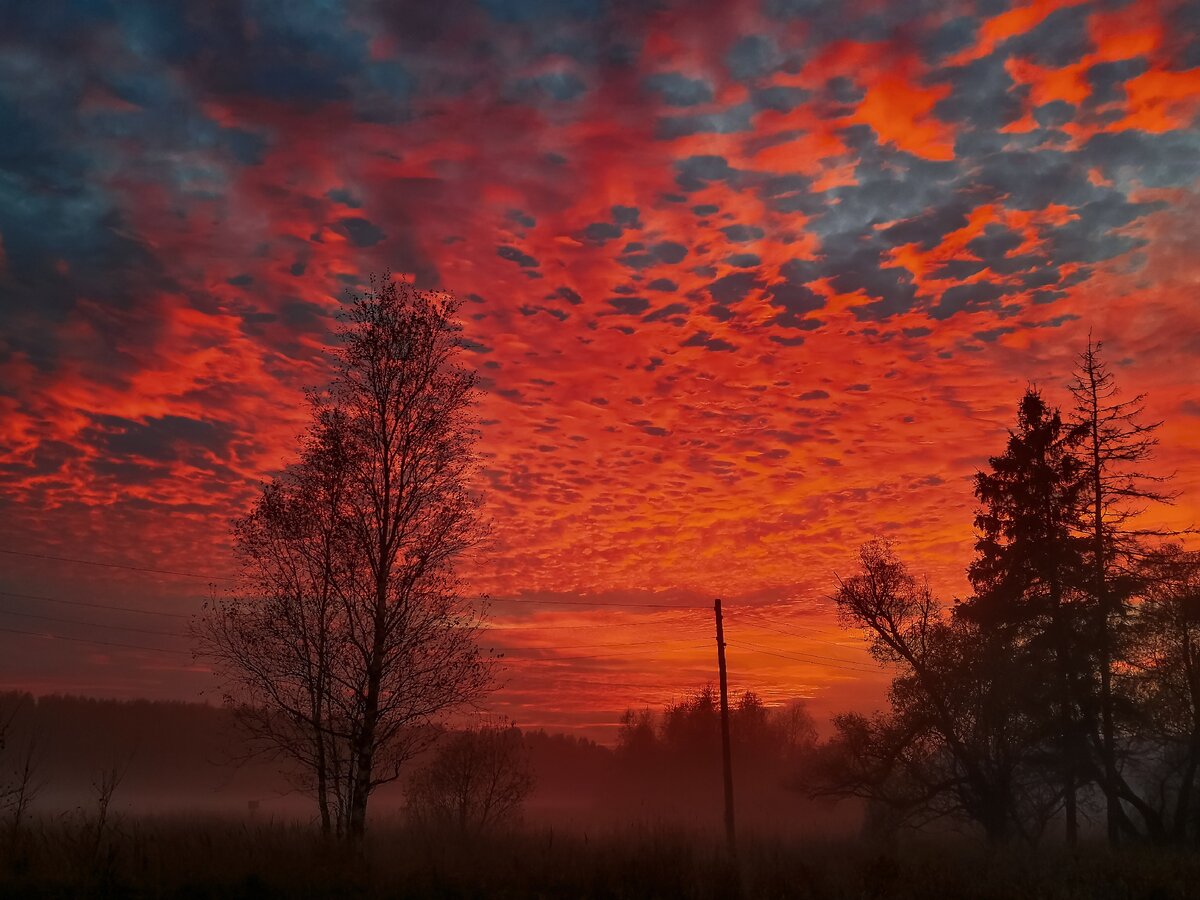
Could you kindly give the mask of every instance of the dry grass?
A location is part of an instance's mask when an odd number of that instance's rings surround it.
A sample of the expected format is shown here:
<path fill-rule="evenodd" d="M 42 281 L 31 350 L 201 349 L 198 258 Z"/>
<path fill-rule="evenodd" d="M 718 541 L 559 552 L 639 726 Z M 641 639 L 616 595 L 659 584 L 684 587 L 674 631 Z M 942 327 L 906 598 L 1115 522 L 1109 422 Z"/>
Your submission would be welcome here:
<path fill-rule="evenodd" d="M 117 819 L 98 834 L 94 820 L 78 816 L 36 822 L 20 835 L 7 834 L 3 848 L 0 897 L 286 898 L 334 897 L 369 898 L 566 897 L 593 898 L 713 898 L 737 896 L 738 884 L 718 842 L 711 836 L 649 826 L 600 834 L 533 829 L 469 840 L 418 832 L 397 824 L 377 825 L 360 855 L 324 843 L 310 829 L 292 824 L 250 824 L 227 820 Z M 967 844 L 921 843 L 885 850 L 850 841 L 795 843 L 757 837 L 741 847 L 741 896 L 748 898 L 1050 898 L 1064 900 L 1184 900 L 1200 892 L 1200 854 L 1133 847 L 1114 854 L 1092 847 L 1071 855 L 1056 851 L 995 853 Z"/>

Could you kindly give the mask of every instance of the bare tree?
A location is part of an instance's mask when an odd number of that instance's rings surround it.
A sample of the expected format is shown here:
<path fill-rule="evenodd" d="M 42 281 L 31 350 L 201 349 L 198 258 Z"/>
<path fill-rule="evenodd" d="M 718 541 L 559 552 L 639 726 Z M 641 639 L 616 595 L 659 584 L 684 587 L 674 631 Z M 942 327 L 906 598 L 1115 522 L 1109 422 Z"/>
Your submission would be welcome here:
<path fill-rule="evenodd" d="M 512 726 L 483 725 L 447 735 L 430 763 L 416 773 L 409 783 L 406 791 L 410 813 L 425 824 L 453 828 L 465 834 L 476 833 L 514 819 L 534 785 L 534 777 L 520 731 Z"/>
<path fill-rule="evenodd" d="M 866 631 L 872 656 L 897 670 L 890 692 L 891 712 L 874 717 L 844 716 L 835 722 L 839 733 L 822 768 L 828 769 L 826 782 L 811 792 L 859 796 L 893 805 L 912 819 L 962 815 L 979 824 L 992 842 L 1004 842 L 1016 836 L 1032 840 L 1047 817 L 1045 786 L 1022 775 L 1032 738 L 1020 695 L 1028 689 L 1006 643 L 989 636 L 966 616 L 946 614 L 927 586 L 909 573 L 888 542 L 875 540 L 861 547 L 859 572 L 840 582 L 835 598 L 843 624 Z"/>
<path fill-rule="evenodd" d="M 22 829 L 24 821 L 43 786 L 38 776 L 37 742 L 33 736 L 29 736 L 21 753 L 15 757 L 12 753 L 11 738 L 12 724 L 24 699 L 22 696 L 10 712 L 0 716 L 0 761 L 3 767 L 0 771 L 0 812 L 6 814 L 11 839 L 15 843 Z"/>
<path fill-rule="evenodd" d="M 339 512 L 350 483 L 349 439 L 344 415 L 318 408 L 302 442 L 300 460 L 263 488 L 251 512 L 234 522 L 235 545 L 243 564 L 241 589 L 232 597 L 210 603 L 196 629 L 199 652 L 217 665 L 224 678 L 226 699 L 251 738 L 250 751 L 293 763 L 287 773 L 297 787 L 315 796 L 323 834 L 345 833 L 348 817 L 346 774 L 349 770 L 348 724 L 332 719 L 335 665 L 349 652 L 337 589 L 337 574 L 352 558 Z"/>
<path fill-rule="evenodd" d="M 468 489 L 473 471 L 475 374 L 459 366 L 458 301 L 385 278 L 349 305 L 335 355 L 336 378 L 327 390 L 311 393 L 312 422 L 295 465 L 263 490 L 255 509 L 235 525 L 238 550 L 246 566 L 242 590 L 211 606 L 196 627 L 199 654 L 213 661 L 223 678 L 228 702 L 243 708 L 243 718 L 261 745 L 301 765 L 307 787 L 316 795 L 324 827 L 357 839 L 364 833 L 369 796 L 378 786 L 398 778 L 405 763 L 430 740 L 436 720 L 450 709 L 474 703 L 492 684 L 491 664 L 476 644 L 482 609 L 464 597 L 455 563 L 485 535 L 477 517 L 478 500 Z"/>
<path fill-rule="evenodd" d="M 1149 503 L 1169 503 L 1174 497 L 1160 487 L 1166 479 L 1145 472 L 1140 466 L 1150 459 L 1158 442 L 1155 434 L 1162 422 L 1144 423 L 1144 394 L 1122 400 L 1114 378 L 1098 354 L 1102 345 L 1089 339 L 1087 347 L 1078 359 L 1070 391 L 1075 400 L 1074 425 L 1082 440 L 1080 453 L 1087 485 L 1082 499 L 1091 547 L 1091 587 L 1097 607 L 1097 637 L 1100 676 L 1098 749 L 1102 768 L 1100 782 L 1105 797 L 1107 833 L 1110 843 L 1116 843 L 1127 820 L 1121 805 L 1122 786 L 1117 761 L 1118 754 L 1114 720 L 1113 672 L 1116 655 L 1114 624 L 1126 617 L 1135 588 L 1132 576 L 1140 550 L 1139 539 L 1149 534 L 1130 525 Z"/>
<path fill-rule="evenodd" d="M 1149 554 L 1143 563 L 1145 588 L 1132 629 L 1128 663 L 1116 674 L 1141 711 L 1138 740 L 1142 747 L 1142 780 L 1152 787 L 1146 793 L 1153 802 L 1159 839 L 1178 842 L 1200 838 L 1200 818 L 1196 813 L 1200 791 L 1200 552 L 1184 550 L 1180 545 L 1166 545 Z"/>

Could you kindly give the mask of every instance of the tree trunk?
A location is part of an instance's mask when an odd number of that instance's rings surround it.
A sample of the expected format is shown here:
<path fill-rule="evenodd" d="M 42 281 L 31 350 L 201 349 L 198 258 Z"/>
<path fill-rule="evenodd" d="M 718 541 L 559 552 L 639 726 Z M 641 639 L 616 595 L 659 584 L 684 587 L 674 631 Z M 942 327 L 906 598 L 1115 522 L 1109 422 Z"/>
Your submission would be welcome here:
<path fill-rule="evenodd" d="M 1058 720 L 1062 757 L 1063 814 L 1067 819 L 1067 847 L 1074 847 L 1079 840 L 1079 776 L 1075 758 L 1078 753 L 1078 743 L 1075 738 L 1075 717 L 1073 713 L 1072 694 L 1070 687 L 1070 666 L 1064 646 L 1066 639 L 1061 633 L 1058 642 L 1058 665 L 1060 669 L 1060 714 Z"/>
<path fill-rule="evenodd" d="M 317 799 L 321 824 L 322 837 L 328 839 L 332 832 L 332 825 L 328 799 L 328 768 L 325 744 L 325 737 L 319 725 L 314 730 L 317 749 L 316 765 L 317 769 Z"/>
<path fill-rule="evenodd" d="M 1102 788 L 1105 797 L 1107 836 L 1110 846 L 1119 844 L 1122 818 L 1117 783 L 1115 736 L 1112 701 L 1112 656 L 1110 614 L 1104 545 L 1104 492 L 1099 424 L 1099 397 L 1095 370 L 1089 365 L 1088 373 L 1090 394 L 1089 436 L 1091 447 L 1091 469 L 1093 516 L 1094 591 L 1098 609 L 1101 692 L 1100 700 L 1103 773 Z"/>
<path fill-rule="evenodd" d="M 365 832 L 366 812 L 372 784 L 373 763 L 385 654 L 385 634 L 388 590 L 390 579 L 390 568 L 387 563 L 390 543 L 386 523 L 379 530 L 379 571 L 376 577 L 374 605 L 372 647 L 367 669 L 367 686 L 361 726 L 355 746 L 356 761 L 349 818 L 349 835 L 352 840 L 360 841 Z M 385 472 L 383 495 L 390 498 L 390 480 Z"/>
<path fill-rule="evenodd" d="M 1052 586 L 1052 601 L 1054 609 L 1053 626 L 1055 630 L 1056 654 L 1059 672 L 1059 733 L 1063 786 L 1065 825 L 1065 840 L 1068 846 L 1073 848 L 1077 845 L 1078 831 L 1077 790 L 1078 778 L 1076 730 L 1071 687 L 1072 667 L 1070 661 L 1069 641 L 1061 599 L 1061 588 Z"/>
<path fill-rule="evenodd" d="M 351 791 L 348 827 L 348 835 L 351 840 L 358 841 L 364 836 L 367 807 L 371 787 L 375 738 L 377 724 L 382 664 L 382 652 L 380 647 L 373 654 L 369 673 L 361 727 L 355 742 L 355 752 L 356 762 Z"/>

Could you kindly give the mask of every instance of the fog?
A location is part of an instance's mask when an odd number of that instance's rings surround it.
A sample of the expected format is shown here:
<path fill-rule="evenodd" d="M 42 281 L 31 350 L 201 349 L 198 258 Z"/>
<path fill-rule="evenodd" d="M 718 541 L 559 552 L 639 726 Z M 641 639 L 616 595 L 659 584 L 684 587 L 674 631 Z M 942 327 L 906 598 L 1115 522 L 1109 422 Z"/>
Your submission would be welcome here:
<path fill-rule="evenodd" d="M 50 818 L 75 811 L 92 812 L 105 779 L 117 776 L 110 809 L 126 816 L 217 817 L 241 820 L 312 822 L 317 814 L 313 798 L 297 785 L 287 762 L 252 753 L 232 709 L 199 703 L 7 694 L 0 695 L 0 708 L 9 724 L 2 760 L 7 772 L 14 772 L 28 755 L 33 765 L 34 801 L 29 812 Z M 704 687 L 666 710 L 631 710 L 609 743 L 541 730 L 519 731 L 521 760 L 532 776 L 532 787 L 516 812 L 523 825 L 586 832 L 656 824 L 716 835 L 723 826 L 722 771 L 715 696 Z M 816 729 L 801 704 L 764 708 L 749 694 L 733 710 L 735 733 L 733 764 L 736 821 L 740 832 L 785 836 L 854 834 L 863 819 L 857 804 L 809 800 L 797 781 L 804 753 L 815 741 Z M 423 770 L 447 740 L 444 735 L 408 763 L 399 780 L 380 787 L 372 799 L 372 817 L 377 820 L 406 819 L 408 777 Z"/>

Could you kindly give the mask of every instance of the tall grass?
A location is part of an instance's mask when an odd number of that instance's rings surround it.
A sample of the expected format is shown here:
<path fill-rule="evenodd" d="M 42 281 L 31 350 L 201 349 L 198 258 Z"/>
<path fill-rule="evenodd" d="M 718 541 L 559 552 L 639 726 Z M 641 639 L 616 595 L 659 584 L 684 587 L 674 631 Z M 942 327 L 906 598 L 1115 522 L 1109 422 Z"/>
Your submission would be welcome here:
<path fill-rule="evenodd" d="M 1049 898 L 1065 900 L 1183 900 L 1200 895 L 1200 854 L 1138 847 L 1111 853 L 1097 846 L 1075 852 L 993 852 L 964 842 L 914 843 L 886 848 L 850 841 L 793 841 L 749 836 L 740 847 L 740 878 L 714 835 L 648 824 L 596 833 L 535 828 L 471 838 L 416 830 L 399 823 L 378 823 L 357 853 L 324 841 L 310 828 L 287 822 L 251 823 L 227 819 L 115 818 L 98 835 L 96 818 L 77 814 L 37 820 L 17 833 L 6 833 L 0 857 L 0 897 L 279 898 L 349 897 L 360 898 L 576 897 L 581 898 L 854 898 Z"/>

